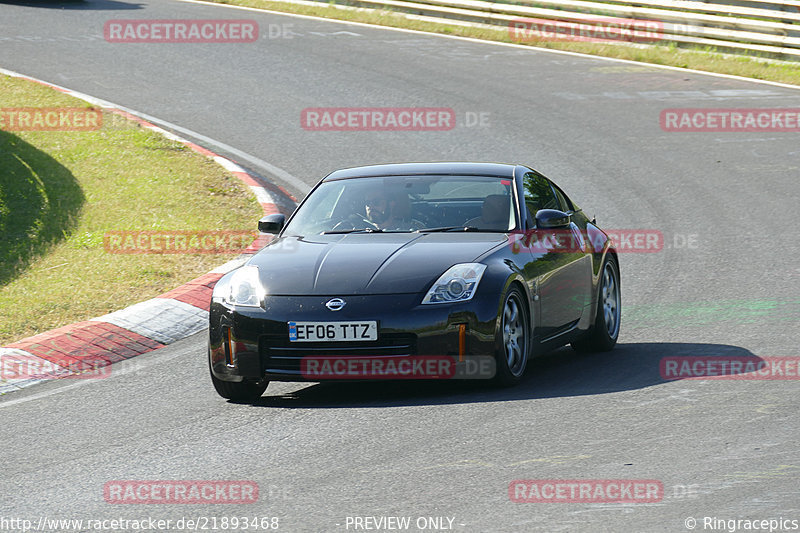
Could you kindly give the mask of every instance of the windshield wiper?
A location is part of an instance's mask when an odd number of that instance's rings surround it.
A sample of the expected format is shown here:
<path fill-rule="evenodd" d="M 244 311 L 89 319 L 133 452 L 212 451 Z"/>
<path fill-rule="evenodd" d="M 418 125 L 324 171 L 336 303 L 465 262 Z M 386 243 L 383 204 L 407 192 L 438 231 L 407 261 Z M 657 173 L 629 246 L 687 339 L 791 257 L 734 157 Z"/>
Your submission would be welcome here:
<path fill-rule="evenodd" d="M 449 226 L 447 227 L 425 228 L 414 231 L 417 232 L 439 232 L 462 231 L 466 232 L 469 231 L 480 231 L 479 228 L 472 226 Z"/>
<path fill-rule="evenodd" d="M 340 234 L 361 233 L 371 233 L 376 232 L 374 233 L 384 232 L 384 230 L 377 228 L 360 228 L 356 229 L 338 230 L 330 231 L 326 231 L 321 234 Z"/>

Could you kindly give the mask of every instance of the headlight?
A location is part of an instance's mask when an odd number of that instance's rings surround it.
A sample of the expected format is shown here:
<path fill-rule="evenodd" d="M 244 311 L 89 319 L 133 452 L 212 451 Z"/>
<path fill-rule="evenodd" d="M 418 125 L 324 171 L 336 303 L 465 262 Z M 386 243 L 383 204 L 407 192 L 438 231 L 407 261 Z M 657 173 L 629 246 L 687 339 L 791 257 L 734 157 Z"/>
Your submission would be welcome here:
<path fill-rule="evenodd" d="M 239 306 L 260 307 L 266 292 L 260 280 L 258 267 L 253 265 L 250 265 L 242 267 L 235 271 L 230 280 L 229 285 L 229 290 L 224 293 L 223 298 L 227 304 Z"/>
<path fill-rule="evenodd" d="M 487 266 L 480 263 L 461 263 L 453 266 L 440 276 L 422 300 L 422 304 L 431 304 L 449 302 L 460 302 L 470 300 L 474 295 L 481 278 Z"/>

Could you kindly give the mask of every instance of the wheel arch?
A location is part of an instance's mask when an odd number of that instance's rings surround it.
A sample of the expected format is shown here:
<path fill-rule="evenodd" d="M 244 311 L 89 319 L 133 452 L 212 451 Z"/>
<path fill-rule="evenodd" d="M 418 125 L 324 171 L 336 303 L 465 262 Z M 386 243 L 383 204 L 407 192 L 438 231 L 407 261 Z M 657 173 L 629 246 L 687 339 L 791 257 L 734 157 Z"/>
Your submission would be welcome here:
<path fill-rule="evenodd" d="M 497 316 L 495 324 L 495 336 L 497 337 L 501 330 L 503 308 L 507 296 L 510 290 L 514 287 L 518 288 L 523 295 L 523 299 L 522 303 L 525 308 L 527 318 L 528 342 L 526 357 L 530 360 L 534 342 L 535 322 L 533 310 L 533 300 L 530 288 L 526 282 L 524 277 L 519 272 L 515 272 L 507 278 L 498 301 L 497 312 Z"/>
<path fill-rule="evenodd" d="M 607 259 L 612 259 L 615 263 L 617 267 L 617 273 L 620 292 L 621 290 L 621 270 L 617 251 L 614 246 L 609 245 L 599 256 L 599 260 L 596 269 L 593 273 L 592 285 L 591 324 L 595 321 L 599 307 L 601 282 L 603 271 L 603 267 Z"/>

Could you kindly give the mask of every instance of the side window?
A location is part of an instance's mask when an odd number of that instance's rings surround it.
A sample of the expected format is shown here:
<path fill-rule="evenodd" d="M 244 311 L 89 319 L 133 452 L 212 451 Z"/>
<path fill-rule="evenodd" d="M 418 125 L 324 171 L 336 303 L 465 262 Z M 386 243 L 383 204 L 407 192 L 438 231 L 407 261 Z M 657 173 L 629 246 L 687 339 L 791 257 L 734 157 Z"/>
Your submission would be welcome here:
<path fill-rule="evenodd" d="M 523 181 L 524 197 L 525 205 L 533 218 L 537 211 L 543 209 L 562 209 L 561 204 L 555 194 L 548 180 L 537 173 L 530 172 L 523 174 Z"/>

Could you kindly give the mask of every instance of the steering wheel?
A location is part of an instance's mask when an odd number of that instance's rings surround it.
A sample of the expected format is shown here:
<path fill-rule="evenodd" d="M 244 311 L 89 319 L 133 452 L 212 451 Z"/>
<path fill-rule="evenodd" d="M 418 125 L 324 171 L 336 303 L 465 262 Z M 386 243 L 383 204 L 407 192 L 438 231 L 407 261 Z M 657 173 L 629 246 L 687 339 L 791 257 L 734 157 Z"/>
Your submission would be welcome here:
<path fill-rule="evenodd" d="M 377 229 L 377 226 L 370 221 L 357 214 L 351 214 L 337 223 L 332 227 L 331 231 L 349 230 L 350 229 L 372 228 Z"/>

